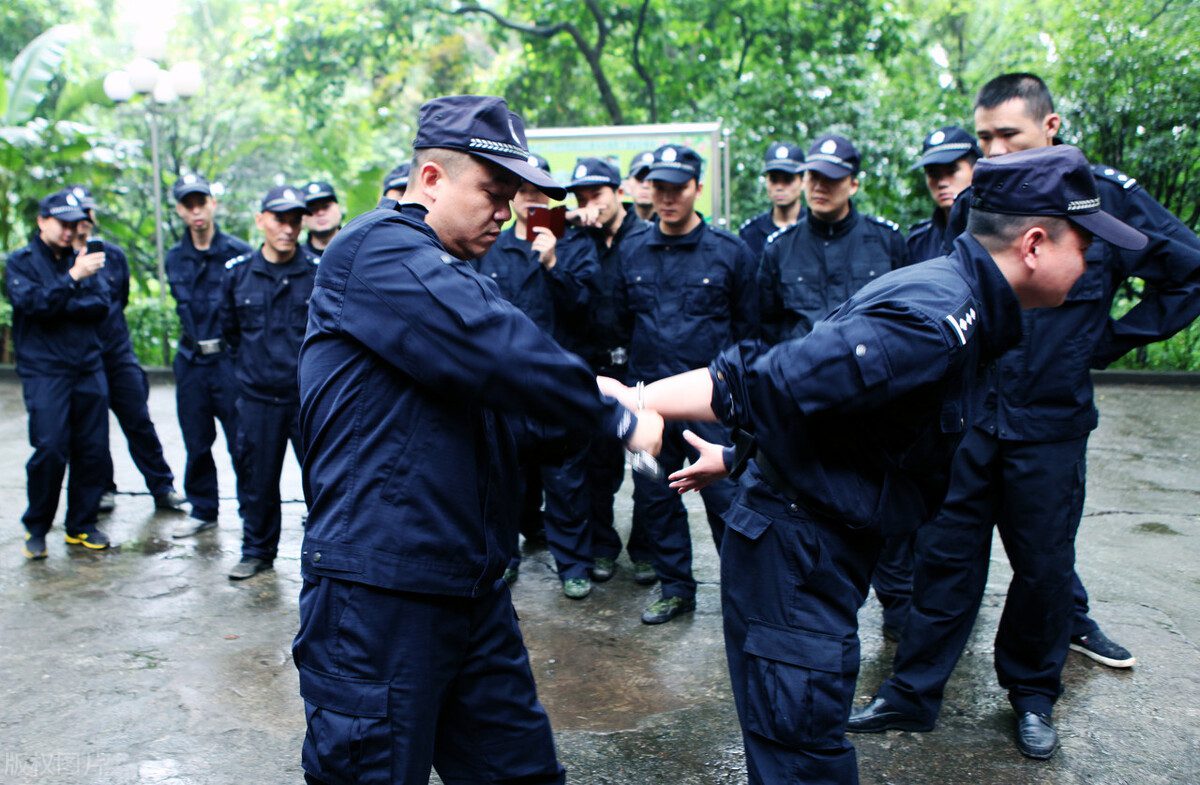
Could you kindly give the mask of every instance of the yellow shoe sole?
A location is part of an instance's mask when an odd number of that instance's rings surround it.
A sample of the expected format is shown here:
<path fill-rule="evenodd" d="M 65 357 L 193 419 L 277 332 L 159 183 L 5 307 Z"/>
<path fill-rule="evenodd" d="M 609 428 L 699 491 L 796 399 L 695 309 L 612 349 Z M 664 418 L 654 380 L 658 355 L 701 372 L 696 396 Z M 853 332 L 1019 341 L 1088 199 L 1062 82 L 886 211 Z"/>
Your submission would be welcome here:
<path fill-rule="evenodd" d="M 73 545 L 81 545 L 88 549 L 99 550 L 109 549 L 110 543 L 106 542 L 102 543 L 91 542 L 88 538 L 88 532 L 77 535 L 66 534 L 65 539 L 66 543 Z"/>

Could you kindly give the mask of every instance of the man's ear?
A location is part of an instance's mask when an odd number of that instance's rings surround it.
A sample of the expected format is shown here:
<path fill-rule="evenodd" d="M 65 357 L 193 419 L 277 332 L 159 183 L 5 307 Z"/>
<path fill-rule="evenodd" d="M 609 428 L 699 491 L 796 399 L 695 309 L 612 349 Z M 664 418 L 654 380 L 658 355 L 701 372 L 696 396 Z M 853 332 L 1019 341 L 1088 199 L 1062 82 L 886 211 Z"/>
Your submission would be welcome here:
<path fill-rule="evenodd" d="M 1042 226 L 1034 225 L 1025 231 L 1020 238 L 1020 257 L 1023 263 L 1030 273 L 1036 272 L 1043 258 L 1044 245 L 1048 239 L 1048 233 Z"/>

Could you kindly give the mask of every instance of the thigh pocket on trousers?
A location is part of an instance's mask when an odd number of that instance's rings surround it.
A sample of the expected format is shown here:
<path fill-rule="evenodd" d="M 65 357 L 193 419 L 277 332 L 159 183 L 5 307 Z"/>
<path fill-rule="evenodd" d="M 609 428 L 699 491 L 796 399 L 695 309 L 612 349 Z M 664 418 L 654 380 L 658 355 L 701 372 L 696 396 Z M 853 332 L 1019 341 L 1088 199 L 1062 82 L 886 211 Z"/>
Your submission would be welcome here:
<path fill-rule="evenodd" d="M 746 657 L 746 729 L 785 746 L 806 748 L 838 746 L 843 735 L 848 706 L 843 668 L 843 643 L 842 638 L 809 631 L 750 622 L 743 651 Z"/>
<path fill-rule="evenodd" d="M 387 683 L 332 675 L 301 666 L 299 670 L 300 691 L 305 704 L 307 732 L 302 755 L 305 770 L 332 785 L 352 784 L 361 785 L 392 783 L 392 734 L 388 716 L 388 699 L 389 687 Z"/>

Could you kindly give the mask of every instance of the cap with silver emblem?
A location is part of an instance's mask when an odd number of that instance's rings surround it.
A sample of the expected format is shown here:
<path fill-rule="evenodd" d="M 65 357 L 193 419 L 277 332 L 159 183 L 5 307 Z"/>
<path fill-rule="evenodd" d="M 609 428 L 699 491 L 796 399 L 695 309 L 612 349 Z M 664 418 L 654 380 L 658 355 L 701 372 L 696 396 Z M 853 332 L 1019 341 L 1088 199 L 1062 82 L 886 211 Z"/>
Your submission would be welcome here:
<path fill-rule="evenodd" d="M 640 180 L 644 179 L 650 165 L 654 159 L 654 151 L 643 151 L 632 158 L 627 176 Z"/>
<path fill-rule="evenodd" d="M 72 223 L 87 219 L 88 217 L 79 199 L 69 189 L 63 189 L 50 194 L 39 201 L 39 215 L 43 217 L 52 217 L 65 223 Z"/>
<path fill-rule="evenodd" d="M 915 170 L 931 165 L 952 163 L 967 155 L 972 155 L 977 159 L 983 158 L 983 153 L 974 136 L 958 126 L 946 126 L 932 132 L 924 138 L 921 157 L 909 170 Z"/>
<path fill-rule="evenodd" d="M 73 194 L 79 201 L 80 207 L 86 210 L 94 210 L 98 209 L 98 204 L 95 200 L 90 190 L 85 185 L 79 184 L 68 186 L 67 190 Z"/>
<path fill-rule="evenodd" d="M 322 181 L 312 181 L 305 185 L 303 189 L 303 199 L 306 205 L 310 205 L 314 202 L 327 199 L 337 202 L 337 197 L 333 187 L 330 183 Z"/>
<path fill-rule="evenodd" d="M 620 174 L 616 167 L 603 159 L 590 157 L 578 158 L 572 173 L 572 180 L 565 185 L 569 191 L 585 187 L 607 186 L 618 188 L 621 184 Z"/>
<path fill-rule="evenodd" d="M 644 177 L 645 180 L 682 184 L 691 179 L 700 181 L 703 161 L 700 155 L 690 147 L 680 145 L 668 144 L 660 147 L 654 151 L 654 156 Z"/>
<path fill-rule="evenodd" d="M 269 190 L 262 200 L 261 207 L 262 212 L 284 213 L 298 211 L 308 214 L 310 212 L 298 189 L 289 185 L 280 185 Z"/>
<path fill-rule="evenodd" d="M 402 163 L 397 166 L 386 175 L 383 181 L 383 189 L 385 192 L 389 190 L 402 190 L 407 187 L 410 175 L 411 164 L 407 163 Z"/>
<path fill-rule="evenodd" d="M 775 171 L 793 174 L 802 173 L 805 156 L 803 149 L 791 142 L 773 142 L 768 145 L 764 154 L 764 165 L 763 170 L 764 174 Z"/>
<path fill-rule="evenodd" d="M 510 111 L 504 98 L 488 96 L 458 95 L 433 99 L 423 104 L 419 113 L 418 128 L 412 149 L 441 148 L 464 151 L 502 167 L 535 186 L 549 197 L 558 200 L 565 198 L 566 191 L 538 165 L 529 151 L 522 117 Z"/>
<path fill-rule="evenodd" d="M 851 176 L 857 176 L 860 170 L 861 162 L 861 155 L 852 142 L 844 137 L 832 134 L 827 134 L 818 138 L 810 148 L 804 167 L 805 171 L 815 171 L 831 179 L 840 179 Z"/>
<path fill-rule="evenodd" d="M 199 193 L 212 197 L 212 193 L 209 182 L 203 177 L 197 174 L 189 173 L 179 178 L 173 187 L 173 195 L 176 201 L 180 201 L 186 196 L 193 193 Z"/>
<path fill-rule="evenodd" d="M 1078 148 L 1064 144 L 1021 151 L 980 160 L 973 173 L 971 209 L 1012 215 L 1029 216 L 1041 215 L 1063 217 L 1111 244 L 1123 249 L 1138 250 L 1146 246 L 1147 237 L 1139 231 L 1100 209 L 1100 197 L 1092 171 L 1085 157 Z"/>

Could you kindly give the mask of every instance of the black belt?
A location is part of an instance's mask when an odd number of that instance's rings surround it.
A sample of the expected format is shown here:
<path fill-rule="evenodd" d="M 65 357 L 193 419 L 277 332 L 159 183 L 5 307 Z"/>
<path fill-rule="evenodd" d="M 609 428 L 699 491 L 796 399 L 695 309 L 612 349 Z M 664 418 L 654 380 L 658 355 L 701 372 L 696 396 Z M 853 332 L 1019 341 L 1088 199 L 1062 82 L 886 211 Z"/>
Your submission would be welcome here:
<path fill-rule="evenodd" d="M 179 345 L 205 356 L 213 355 L 221 353 L 227 348 L 225 343 L 221 338 L 207 339 L 196 341 L 185 335 L 179 338 Z"/>

